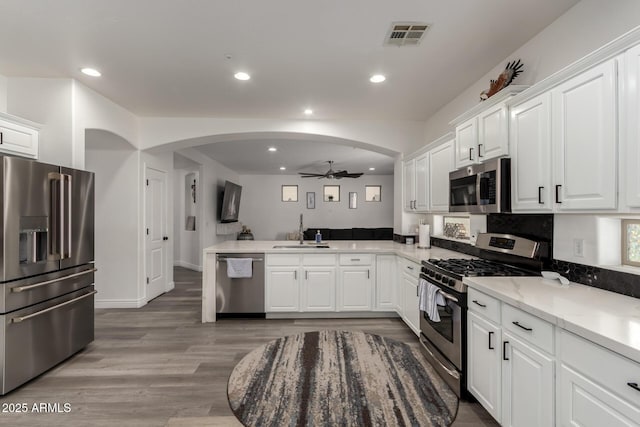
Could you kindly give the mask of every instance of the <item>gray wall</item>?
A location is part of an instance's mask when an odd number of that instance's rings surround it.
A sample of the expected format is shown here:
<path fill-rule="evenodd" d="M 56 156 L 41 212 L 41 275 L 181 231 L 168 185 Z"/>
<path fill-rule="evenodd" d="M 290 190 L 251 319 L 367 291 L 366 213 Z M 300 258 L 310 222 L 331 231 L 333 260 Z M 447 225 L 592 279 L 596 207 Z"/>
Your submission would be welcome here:
<path fill-rule="evenodd" d="M 392 175 L 365 175 L 356 179 L 348 179 L 334 180 L 309 178 L 303 179 L 296 175 L 241 175 L 240 182 L 243 187 L 240 208 L 239 220 L 251 229 L 257 240 L 285 239 L 286 233 L 298 230 L 300 212 L 304 214 L 304 228 L 315 227 L 340 228 L 363 227 L 393 227 L 394 180 Z M 298 185 L 299 202 L 281 202 L 281 185 Z M 322 202 L 323 185 L 340 185 L 340 202 Z M 364 202 L 365 185 L 382 185 L 382 202 Z M 306 192 L 316 192 L 316 209 L 306 209 Z M 357 209 L 348 209 L 348 192 L 356 192 L 358 199 Z"/>

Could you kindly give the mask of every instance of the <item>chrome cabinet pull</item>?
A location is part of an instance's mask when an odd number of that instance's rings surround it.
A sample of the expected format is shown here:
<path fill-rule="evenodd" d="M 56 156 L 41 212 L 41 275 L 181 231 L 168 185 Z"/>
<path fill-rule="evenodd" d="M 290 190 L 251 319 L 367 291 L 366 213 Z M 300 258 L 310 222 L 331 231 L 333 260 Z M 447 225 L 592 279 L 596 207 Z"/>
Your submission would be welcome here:
<path fill-rule="evenodd" d="M 25 291 L 44 286 L 72 278 L 77 277 L 91 273 L 95 272 L 98 270 L 96 268 L 72 274 L 58 278 L 30 285 L 24 286 L 15 287 L 10 290 L 16 293 Z"/>
<path fill-rule="evenodd" d="M 406 265 L 407 269 L 411 270 L 413 270 L 415 269 L 411 266 L 407 266 Z"/>
<path fill-rule="evenodd" d="M 495 332 L 490 331 L 488 334 L 488 348 L 492 350 L 496 348 L 494 347 L 493 347 L 491 342 L 491 338 L 494 333 Z"/>
<path fill-rule="evenodd" d="M 533 330 L 533 329 L 522 325 L 517 321 L 513 321 L 512 323 L 522 329 L 529 332 Z"/>
<path fill-rule="evenodd" d="M 627 382 L 627 385 L 634 389 L 638 391 L 640 391 L 640 386 L 639 388 L 638 383 L 633 382 L 629 382 L 628 384 Z"/>
<path fill-rule="evenodd" d="M 11 323 L 19 323 L 29 319 L 33 318 L 62 307 L 76 302 L 82 299 L 92 296 L 98 292 L 94 290 L 88 294 L 82 295 L 73 299 L 56 305 L 48 308 L 26 316 L 12 318 Z"/>
<path fill-rule="evenodd" d="M 486 305 L 481 303 L 476 300 L 473 300 L 473 304 L 474 303 L 479 306 L 483 308 L 484 308 L 488 307 Z"/>

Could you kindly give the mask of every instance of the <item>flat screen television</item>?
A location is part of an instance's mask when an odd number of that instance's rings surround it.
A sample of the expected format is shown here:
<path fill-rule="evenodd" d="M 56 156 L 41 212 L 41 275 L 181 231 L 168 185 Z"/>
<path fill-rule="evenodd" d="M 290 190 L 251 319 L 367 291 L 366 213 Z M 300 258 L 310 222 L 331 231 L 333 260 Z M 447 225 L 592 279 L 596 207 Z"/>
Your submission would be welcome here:
<path fill-rule="evenodd" d="M 237 222 L 238 220 L 239 209 L 242 187 L 239 185 L 229 181 L 225 181 L 222 198 L 220 221 L 223 223 Z"/>

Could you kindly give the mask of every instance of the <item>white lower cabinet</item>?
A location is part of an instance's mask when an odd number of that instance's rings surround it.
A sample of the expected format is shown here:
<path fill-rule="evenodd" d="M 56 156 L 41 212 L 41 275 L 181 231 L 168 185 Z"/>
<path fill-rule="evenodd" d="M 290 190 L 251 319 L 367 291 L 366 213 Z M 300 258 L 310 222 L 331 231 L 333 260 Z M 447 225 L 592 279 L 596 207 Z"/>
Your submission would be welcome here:
<path fill-rule="evenodd" d="M 336 267 L 304 267 L 304 273 L 302 291 L 302 311 L 336 311 Z"/>
<path fill-rule="evenodd" d="M 416 335 L 420 336 L 420 326 L 419 322 L 420 318 L 418 288 L 420 269 L 420 265 L 399 256 L 397 265 L 398 269 L 398 313 L 406 324 L 411 328 Z"/>
<path fill-rule="evenodd" d="M 640 392 L 637 388 L 640 384 L 640 364 L 564 330 L 558 330 L 556 337 L 558 345 L 558 358 L 559 366 L 557 380 L 557 408 L 556 421 L 558 426 L 606 427 L 640 426 Z"/>
<path fill-rule="evenodd" d="M 499 422 L 501 421 L 501 332 L 500 327 L 469 310 L 468 317 L 467 341 L 468 355 L 467 388 L 478 400 L 487 411 Z"/>
<path fill-rule="evenodd" d="M 550 356 L 514 336 L 508 332 L 503 333 L 503 343 L 504 351 L 502 367 L 502 425 L 512 427 L 545 427 L 554 425 L 554 358 Z"/>
<path fill-rule="evenodd" d="M 299 275 L 299 266 L 286 267 L 280 266 L 266 267 L 266 289 L 265 298 L 266 312 L 296 312 L 300 310 Z"/>
<path fill-rule="evenodd" d="M 372 307 L 373 274 L 372 276 L 371 267 L 339 267 L 339 311 L 370 311 Z"/>
<path fill-rule="evenodd" d="M 376 273 L 374 305 L 374 310 L 385 311 L 395 311 L 397 306 L 397 295 L 396 266 L 396 255 L 377 255 L 376 260 Z"/>
<path fill-rule="evenodd" d="M 467 323 L 467 344 L 468 365 L 467 388 L 494 418 L 504 426 L 515 427 L 546 427 L 554 425 L 554 409 L 555 389 L 554 356 L 546 351 L 553 351 L 553 326 L 547 322 L 471 288 L 468 295 L 470 302 Z"/>

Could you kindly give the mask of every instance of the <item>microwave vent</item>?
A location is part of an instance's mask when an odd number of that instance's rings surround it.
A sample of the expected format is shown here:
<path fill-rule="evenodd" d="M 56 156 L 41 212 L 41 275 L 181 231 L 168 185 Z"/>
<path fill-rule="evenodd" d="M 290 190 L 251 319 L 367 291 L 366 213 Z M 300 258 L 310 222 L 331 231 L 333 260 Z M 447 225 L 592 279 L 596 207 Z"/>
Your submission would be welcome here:
<path fill-rule="evenodd" d="M 429 29 L 430 25 L 425 23 L 409 22 L 396 22 L 391 25 L 390 31 L 389 30 L 385 39 L 385 45 L 404 46 L 418 45 L 421 41 L 426 31 Z"/>

